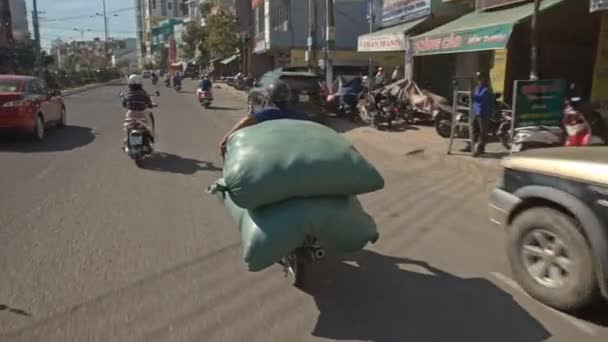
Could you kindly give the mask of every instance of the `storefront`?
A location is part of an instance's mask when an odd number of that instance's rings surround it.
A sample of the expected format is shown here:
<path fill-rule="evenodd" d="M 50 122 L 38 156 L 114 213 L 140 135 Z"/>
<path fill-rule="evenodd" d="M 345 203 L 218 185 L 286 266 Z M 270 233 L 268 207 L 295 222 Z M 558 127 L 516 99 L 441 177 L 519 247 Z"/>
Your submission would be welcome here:
<path fill-rule="evenodd" d="M 426 84 L 434 91 L 446 97 L 451 93 L 451 80 L 460 77 L 471 77 L 477 72 L 483 72 L 490 76 L 494 90 L 505 94 L 505 98 L 510 99 L 512 82 L 517 79 L 528 79 L 530 71 L 530 19 L 534 11 L 532 2 L 519 0 L 477 0 L 477 10 L 444 25 L 412 38 L 410 42 L 414 51 L 418 81 Z M 592 71 L 589 65 L 593 65 L 598 22 L 589 15 L 588 4 L 578 0 L 543 0 L 541 4 L 538 27 L 539 47 L 539 69 L 541 78 L 562 78 L 575 83 L 588 91 L 591 83 L 590 76 Z M 437 77 L 437 69 L 431 71 L 427 66 L 432 63 L 436 65 L 442 65 L 441 76 Z"/>
<path fill-rule="evenodd" d="M 597 50 L 593 76 L 593 82 L 592 86 L 591 99 L 599 108 L 607 124 L 608 124 L 608 1 L 604 0 L 591 0 L 591 11 L 596 12 L 601 21 L 597 42 Z"/>
<path fill-rule="evenodd" d="M 412 78 L 414 71 L 413 65 L 412 50 L 408 43 L 410 36 L 420 33 L 442 24 L 466 12 L 467 9 L 464 2 L 449 3 L 427 0 L 385 0 L 381 6 L 377 5 L 373 10 L 374 16 L 380 18 L 375 21 L 385 28 L 374 32 L 360 36 L 358 40 L 358 52 L 365 52 L 367 58 L 372 58 L 377 65 L 383 66 L 388 73 L 398 65 L 406 78 Z"/>

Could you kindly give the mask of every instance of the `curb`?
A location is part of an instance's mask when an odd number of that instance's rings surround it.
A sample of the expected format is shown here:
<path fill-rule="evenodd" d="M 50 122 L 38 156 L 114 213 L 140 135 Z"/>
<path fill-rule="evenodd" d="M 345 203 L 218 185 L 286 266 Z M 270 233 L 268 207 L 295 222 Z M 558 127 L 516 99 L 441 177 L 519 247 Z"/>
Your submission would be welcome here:
<path fill-rule="evenodd" d="M 66 97 L 69 96 L 81 93 L 98 88 L 104 86 L 112 84 L 119 84 L 123 81 L 122 77 L 121 79 L 117 79 L 106 82 L 100 83 L 95 83 L 75 88 L 73 88 L 62 91 L 62 96 Z"/>

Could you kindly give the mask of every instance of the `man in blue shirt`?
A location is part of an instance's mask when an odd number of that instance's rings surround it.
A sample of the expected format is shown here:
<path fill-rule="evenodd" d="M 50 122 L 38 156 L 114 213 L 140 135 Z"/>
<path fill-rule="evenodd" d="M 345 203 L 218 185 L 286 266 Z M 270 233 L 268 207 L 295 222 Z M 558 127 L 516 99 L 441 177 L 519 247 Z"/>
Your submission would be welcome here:
<path fill-rule="evenodd" d="M 470 151 L 473 147 L 473 156 L 477 156 L 480 154 L 485 152 L 485 148 L 489 128 L 489 121 L 494 109 L 494 97 L 491 89 L 488 85 L 486 79 L 482 73 L 477 73 L 477 86 L 474 91 L 472 99 L 473 113 L 472 127 L 473 133 L 471 143 L 465 150 Z"/>
<path fill-rule="evenodd" d="M 200 83 L 199 84 L 199 88 L 203 91 L 211 91 L 212 89 L 212 82 L 207 74 L 204 74 L 202 78 Z"/>
<path fill-rule="evenodd" d="M 288 106 L 289 99 L 291 98 L 291 89 L 286 83 L 280 80 L 277 80 L 268 86 L 267 89 L 268 97 L 272 105 L 271 107 L 265 108 L 260 111 L 249 114 L 242 118 L 223 138 L 220 143 L 220 151 L 222 156 L 225 156 L 227 142 L 228 138 L 235 132 L 243 128 L 267 121 L 274 120 L 283 119 L 306 120 L 310 119 L 307 114 L 292 110 Z"/>

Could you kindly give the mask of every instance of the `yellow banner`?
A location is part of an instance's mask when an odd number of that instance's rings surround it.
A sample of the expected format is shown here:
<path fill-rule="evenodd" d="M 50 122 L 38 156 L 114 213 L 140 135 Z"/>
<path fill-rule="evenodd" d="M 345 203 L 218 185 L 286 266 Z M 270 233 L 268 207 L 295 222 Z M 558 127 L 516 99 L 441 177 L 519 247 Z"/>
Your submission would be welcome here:
<path fill-rule="evenodd" d="M 490 79 L 492 88 L 495 93 L 504 93 L 504 87 L 506 74 L 507 56 L 507 49 L 500 49 L 494 51 L 494 60 L 492 69 L 490 71 Z"/>
<path fill-rule="evenodd" d="M 593 78 L 593 85 L 591 97 L 593 102 L 601 102 L 603 109 L 608 109 L 608 13 L 603 13 L 601 20 L 601 24 L 598 41 L 597 54 Z"/>

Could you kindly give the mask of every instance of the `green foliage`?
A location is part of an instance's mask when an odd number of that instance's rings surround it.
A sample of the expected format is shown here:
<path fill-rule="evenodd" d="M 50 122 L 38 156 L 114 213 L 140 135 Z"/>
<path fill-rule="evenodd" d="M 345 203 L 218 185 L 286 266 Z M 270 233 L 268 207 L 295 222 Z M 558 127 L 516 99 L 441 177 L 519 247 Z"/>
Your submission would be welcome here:
<path fill-rule="evenodd" d="M 197 49 L 202 42 L 206 40 L 206 32 L 203 27 L 202 28 L 198 22 L 189 22 L 186 27 L 184 31 L 182 39 L 183 43 L 180 47 L 182 54 L 185 59 L 191 59 L 195 57 Z"/>
<path fill-rule="evenodd" d="M 159 47 L 160 55 L 159 53 L 159 58 L 157 66 L 160 68 L 164 69 L 169 67 L 168 64 L 168 49 L 166 46 L 162 45 Z"/>
<path fill-rule="evenodd" d="M 240 44 L 240 40 L 237 34 L 236 16 L 220 9 L 215 1 L 209 1 L 200 5 L 199 9 L 201 14 L 205 20 L 206 24 L 203 28 L 197 21 L 188 24 L 185 30 L 183 38 L 183 43 L 180 47 L 182 52 L 182 57 L 189 59 L 193 58 L 198 55 L 198 64 L 204 66 L 208 65 L 212 57 L 227 57 L 233 55 Z"/>
<path fill-rule="evenodd" d="M 222 11 L 218 11 L 214 14 L 210 15 L 206 18 L 206 28 L 208 32 L 208 40 L 206 46 L 207 49 L 212 56 L 216 56 L 227 57 L 234 54 L 239 46 L 240 40 L 236 32 L 236 19 L 233 14 Z"/>

